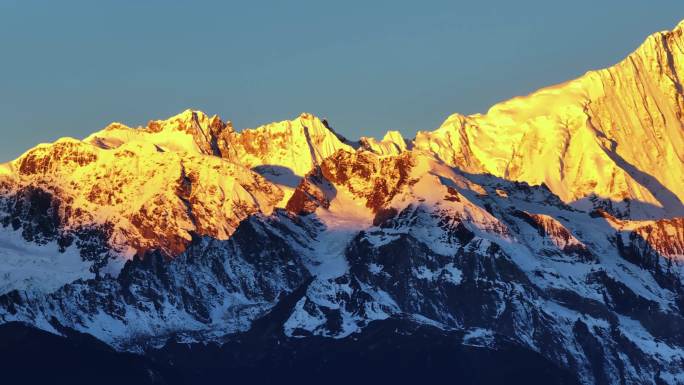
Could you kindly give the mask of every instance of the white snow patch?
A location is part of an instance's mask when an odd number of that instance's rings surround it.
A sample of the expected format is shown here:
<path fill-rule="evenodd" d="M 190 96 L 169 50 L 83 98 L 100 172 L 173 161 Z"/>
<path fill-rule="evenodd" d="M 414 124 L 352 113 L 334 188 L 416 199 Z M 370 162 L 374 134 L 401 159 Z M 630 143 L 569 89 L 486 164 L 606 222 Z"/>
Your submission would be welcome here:
<path fill-rule="evenodd" d="M 480 347 L 489 347 L 493 346 L 494 342 L 494 332 L 488 329 L 480 328 L 470 328 L 463 337 L 463 344 L 466 345 Z"/>
<path fill-rule="evenodd" d="M 53 291 L 66 284 L 76 280 L 94 278 L 94 273 L 90 272 L 91 262 L 83 261 L 78 250 L 75 246 L 68 247 L 64 253 L 59 253 L 59 247 L 56 242 L 51 242 L 44 245 L 28 242 L 24 240 L 20 232 L 6 228 L 0 230 L 0 295 L 13 290 L 37 291 L 46 293 Z"/>
<path fill-rule="evenodd" d="M 313 259 L 315 263 L 309 267 L 312 273 L 320 279 L 336 278 L 346 273 L 348 269 L 348 265 L 344 253 L 347 246 L 351 240 L 358 232 L 371 226 L 373 217 L 362 201 L 343 189 L 339 188 L 334 199 L 328 209 L 320 207 L 316 212 L 316 216 L 325 226 L 325 230 L 318 235 L 314 242 L 310 245 L 313 249 Z"/>
<path fill-rule="evenodd" d="M 305 296 L 299 300 L 295 306 L 293 312 L 283 326 L 285 334 L 291 337 L 296 329 L 302 329 L 310 331 L 313 331 L 325 324 L 326 320 L 325 316 L 316 310 L 316 314 L 312 314 L 305 310 L 304 306 L 307 300 Z"/>

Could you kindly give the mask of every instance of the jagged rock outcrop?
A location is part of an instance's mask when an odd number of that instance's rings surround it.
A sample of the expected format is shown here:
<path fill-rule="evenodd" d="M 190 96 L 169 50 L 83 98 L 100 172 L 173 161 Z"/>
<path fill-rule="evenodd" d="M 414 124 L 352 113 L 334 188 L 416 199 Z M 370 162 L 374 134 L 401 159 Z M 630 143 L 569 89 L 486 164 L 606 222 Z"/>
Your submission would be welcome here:
<path fill-rule="evenodd" d="M 191 110 L 137 129 L 115 123 L 81 141 L 68 138 L 33 148 L 14 161 L 0 166 L 0 322 L 22 321 L 57 334 L 69 329 L 93 335 L 118 349 L 152 354 L 189 343 L 241 344 L 254 338 L 265 344 L 339 340 L 341 344 L 369 334 L 377 324 L 398 324 L 405 333 L 427 326 L 458 335 L 460 345 L 501 349 L 501 341 L 533 354 L 585 384 L 683 384 L 684 372 L 684 224 L 679 217 L 684 180 L 681 73 L 684 23 L 674 30 L 653 35 L 621 64 L 493 107 L 486 115 L 453 115 L 437 131 L 420 133 L 409 145 L 396 133 L 388 133 L 382 141 L 362 137 L 357 148 L 331 130 L 327 123 L 307 113 L 295 119 L 238 132 L 218 117 Z"/>
<path fill-rule="evenodd" d="M 282 329 L 286 336 L 344 338 L 361 331 L 373 322 L 407 316 L 412 322 L 463 331 L 470 339 L 488 341 L 488 336 L 499 335 L 536 352 L 556 365 L 576 373 L 581 383 L 649 383 L 659 381 L 674 384 L 684 373 L 684 340 L 680 281 L 660 279 L 658 269 L 626 257 L 616 235 L 625 221 L 579 211 L 567 205 L 546 188 L 461 172 L 426 154 L 406 153 L 392 157 L 341 150 L 320 165 L 318 173 L 310 173 L 291 198 L 291 203 L 300 191 L 317 202 L 302 213 L 279 211 L 272 215 L 254 215 L 240 224 L 228 241 L 198 238 L 176 258 L 167 262 L 155 251 L 127 263 L 120 274 L 74 281 L 44 296 L 18 289 L 0 296 L 0 320 L 25 321 L 52 331 L 54 323 L 90 333 L 123 350 L 156 349 L 170 338 L 177 343 L 211 341 L 221 343 L 233 333 L 248 330 L 252 322 L 278 304 L 281 299 L 303 287 L 290 312 L 283 315 Z M 369 199 L 368 192 L 385 191 L 379 200 Z M 664 261 L 671 257 L 653 249 L 652 254 Z M 376 188 L 382 176 L 391 189 Z M 638 220 L 628 223 L 636 229 Z"/>
<path fill-rule="evenodd" d="M 546 189 L 508 182 L 492 177 L 465 178 L 457 173 L 451 173 L 434 163 L 412 187 L 391 201 L 394 213 L 359 232 L 343 252 L 349 267 L 345 274 L 333 279 L 314 281 L 285 324 L 286 334 L 301 337 L 315 335 L 343 337 L 373 321 L 409 314 L 420 322 L 440 324 L 443 328 L 469 329 L 478 335 L 503 334 L 539 352 L 561 366 L 570 368 L 585 383 L 676 383 L 684 372 L 680 362 L 684 353 L 682 349 L 681 281 L 660 279 L 659 268 L 625 258 L 621 247 L 616 245 L 617 226 L 605 218 L 578 211 L 564 204 Z M 678 261 L 653 252 L 663 264 L 678 265 Z M 421 189 L 429 180 L 433 190 Z M 443 196 L 458 196 L 459 200 L 445 200 Z M 424 159 L 417 162 L 422 169 Z"/>
<path fill-rule="evenodd" d="M 63 228 L 106 225 L 113 227 L 111 243 L 126 248 L 124 254 L 129 256 L 150 249 L 159 249 L 171 256 L 179 254 L 190 240 L 192 232 L 225 240 L 244 218 L 258 212 L 270 213 L 283 196 L 282 191 L 259 175 L 243 166 L 193 148 L 186 147 L 173 149 L 162 142 L 142 140 L 148 135 L 173 132 L 183 136 L 187 131 L 176 131 L 180 126 L 194 135 L 199 127 L 194 119 L 192 125 L 173 117 L 170 123 L 156 123 L 139 133 L 127 128 L 105 129 L 117 132 L 106 138 L 95 135 L 84 141 L 63 139 L 52 144 L 38 146 L 5 167 L 13 172 L 5 181 L 4 198 L 9 199 L 27 189 L 40 189 L 60 202 L 58 209 L 54 214 Z M 128 141 L 115 142 L 114 138 L 122 137 L 123 133 L 129 133 Z M 134 134 L 143 137 L 133 139 Z"/>
<path fill-rule="evenodd" d="M 253 129 L 246 129 L 237 134 L 233 135 L 230 141 L 231 147 L 228 158 L 252 168 L 268 166 L 289 169 L 289 173 L 302 177 L 325 159 L 340 149 L 354 151 L 350 146 L 342 142 L 338 136 L 320 119 L 308 113 L 303 113 L 294 120 L 273 123 Z"/>
<path fill-rule="evenodd" d="M 407 150 L 407 145 L 404 139 L 398 131 L 388 131 L 380 142 L 371 137 L 361 137 L 360 141 L 360 148 L 374 153 L 380 155 L 397 155 Z"/>
<path fill-rule="evenodd" d="M 543 237 L 551 243 L 557 248 L 570 255 L 575 255 L 589 259 L 593 258 L 587 247 L 575 237 L 572 234 L 568 229 L 564 227 L 562 223 L 551 216 L 542 214 L 532 214 L 524 211 L 514 210 L 512 214 L 528 223 L 531 226 Z"/>
<path fill-rule="evenodd" d="M 396 157 L 382 158 L 370 153 L 362 152 L 353 153 L 341 150 L 327 158 L 320 167 L 322 176 L 327 180 L 337 185 L 344 186 L 355 196 L 360 197 L 366 200 L 366 206 L 375 213 L 390 201 L 404 188 L 408 185 L 415 182 L 411 180 L 410 175 L 415 162 L 411 154 L 407 153 Z"/>
<path fill-rule="evenodd" d="M 154 145 L 161 150 L 196 153 L 219 156 L 226 152 L 228 147 L 228 138 L 234 131 L 230 122 L 223 122 L 219 116 L 215 115 L 211 117 L 202 112 L 189 109 L 165 120 L 151 120 L 146 127 L 132 128 L 120 123 L 112 123 L 104 129 L 85 138 L 84 142 L 106 149 L 112 149 L 128 143 L 135 142 Z"/>
<path fill-rule="evenodd" d="M 679 290 L 681 296 L 678 300 L 684 304 L 684 297 L 682 292 L 684 280 L 684 218 L 675 218 L 673 219 L 664 219 L 642 223 L 635 223 L 627 222 L 621 223 L 617 235 L 617 243 L 621 256 L 627 260 L 651 271 L 658 283 L 666 287 L 672 287 L 675 291 Z"/>
<path fill-rule="evenodd" d="M 109 276 L 98 279 L 78 280 L 44 296 L 16 290 L 0 297 L 3 309 L 0 319 L 5 322 L 13 319 L 27 321 L 54 332 L 55 324 L 90 333 L 102 340 L 121 349 L 137 350 L 142 346 L 152 346 L 164 343 L 169 336 L 177 335 L 190 341 L 200 341 L 210 335 L 219 337 L 249 328 L 250 322 L 276 303 L 280 295 L 293 290 L 310 276 L 297 252 L 296 246 L 270 227 L 278 228 L 278 221 L 290 220 L 282 214 L 270 220 L 250 219 L 242 222 L 232 238 L 224 241 L 197 237 L 182 254 L 173 260 L 165 262 L 163 254 L 151 252 L 127 262 L 118 277 Z"/>

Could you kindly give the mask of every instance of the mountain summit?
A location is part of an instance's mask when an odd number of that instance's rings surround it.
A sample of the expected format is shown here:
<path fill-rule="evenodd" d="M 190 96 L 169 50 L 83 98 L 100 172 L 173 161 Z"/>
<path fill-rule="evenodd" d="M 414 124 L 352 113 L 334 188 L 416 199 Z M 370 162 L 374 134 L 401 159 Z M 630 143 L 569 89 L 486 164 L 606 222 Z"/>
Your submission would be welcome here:
<path fill-rule="evenodd" d="M 36 146 L 0 169 L 0 323 L 19 322 L 70 338 L 86 332 L 119 351 L 137 352 L 173 363 L 224 359 L 227 368 L 248 371 L 258 362 L 301 364 L 290 359 L 288 349 L 309 358 L 330 348 L 372 350 L 392 334 L 403 344 L 429 349 L 435 337 L 454 342 L 451 354 L 489 355 L 506 362 L 514 351 L 545 369 L 539 379 L 555 373 L 559 383 L 568 383 L 569 376 L 584 384 L 684 383 L 684 96 L 680 80 L 684 73 L 684 23 L 672 31 L 653 34 L 637 50 L 615 66 L 493 106 L 486 114 L 452 115 L 435 131 L 418 133 L 412 141 L 391 130 L 381 140 L 365 137 L 354 143 L 335 133 L 326 122 L 311 114 L 238 132 L 224 120 L 193 109 L 134 129 L 116 122 L 84 139 L 65 138 Z M 438 361 L 445 350 L 427 352 Z"/>
<path fill-rule="evenodd" d="M 671 215 L 684 215 L 684 132 L 683 123 L 684 103 L 681 80 L 684 75 L 684 27 L 681 23 L 672 31 L 653 34 L 633 53 L 612 68 L 589 72 L 580 78 L 495 105 L 484 115 L 463 116 L 456 114 L 448 118 L 437 131 L 418 133 L 415 148 L 433 152 L 447 163 L 472 173 L 488 173 L 508 179 L 546 185 L 566 202 L 584 208 L 602 200 L 613 213 L 625 217 L 644 218 Z"/>

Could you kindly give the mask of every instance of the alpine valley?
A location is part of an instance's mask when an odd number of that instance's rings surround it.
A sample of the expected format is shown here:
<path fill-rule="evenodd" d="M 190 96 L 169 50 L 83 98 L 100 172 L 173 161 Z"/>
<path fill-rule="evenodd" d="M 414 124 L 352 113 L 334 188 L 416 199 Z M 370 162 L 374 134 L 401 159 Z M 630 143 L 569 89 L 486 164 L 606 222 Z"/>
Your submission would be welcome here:
<path fill-rule="evenodd" d="M 3 383 L 95 383 L 158 384 L 327 383 L 582 384 L 684 384 L 684 21 L 671 31 L 655 33 L 618 65 L 493 106 L 486 114 L 449 116 L 441 127 L 408 140 L 392 130 L 380 140 L 365 136 L 354 142 L 336 133 L 327 122 L 311 114 L 239 132 L 221 118 L 193 110 L 134 129 L 116 122 L 82 140 L 67 138 L 35 147 L 0 168 L 0 355 Z"/>

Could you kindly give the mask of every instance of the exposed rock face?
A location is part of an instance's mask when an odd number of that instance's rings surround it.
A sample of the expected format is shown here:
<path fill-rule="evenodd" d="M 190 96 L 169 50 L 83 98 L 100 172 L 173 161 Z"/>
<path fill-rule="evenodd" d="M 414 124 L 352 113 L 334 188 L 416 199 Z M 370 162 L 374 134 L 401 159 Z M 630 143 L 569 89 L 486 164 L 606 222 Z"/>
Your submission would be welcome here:
<path fill-rule="evenodd" d="M 171 256 L 182 252 L 194 232 L 220 239 L 226 239 L 244 218 L 258 212 L 270 213 L 283 196 L 279 188 L 245 167 L 204 152 L 197 148 L 163 148 L 163 141 L 155 142 L 129 138 L 128 142 L 115 142 L 115 138 L 132 129 L 105 129 L 118 132 L 106 138 L 95 135 L 83 142 L 72 139 L 64 139 L 50 145 L 43 145 L 30 150 L 8 166 L 15 172 L 6 188 L 6 197 L 28 189 L 41 189 L 59 201 L 59 219 L 65 228 L 108 224 L 114 227 L 112 243 L 130 248 L 126 254 L 141 253 L 151 248 L 158 249 Z M 154 122 L 142 132 L 130 134 L 145 136 L 161 132 L 186 133 L 186 129 L 194 135 L 201 131 L 194 112 L 189 123 L 175 118 L 164 124 Z"/>
<path fill-rule="evenodd" d="M 309 173 L 290 200 L 292 213 L 279 210 L 270 216 L 256 214 L 243 221 L 227 241 L 197 237 L 183 253 L 167 262 L 155 251 L 129 262 L 118 276 L 105 276 L 75 281 L 45 295 L 18 290 L 0 296 L 0 320 L 23 321 L 54 331 L 54 323 L 94 335 L 119 349 L 140 351 L 158 348 L 170 338 L 177 342 L 228 341 L 233 333 L 249 330 L 252 322 L 302 288 L 278 325 L 288 337 L 321 337 L 344 338 L 364 329 L 374 321 L 408 317 L 411 322 L 464 331 L 464 340 L 487 345 L 493 336 L 501 336 L 540 354 L 554 364 L 576 374 L 582 383 L 673 383 L 684 374 L 684 350 L 680 261 L 667 253 L 678 248 L 620 240 L 620 233 L 630 229 L 647 239 L 679 239 L 678 221 L 655 222 L 622 221 L 579 211 L 566 205 L 547 189 L 487 176 L 466 175 L 428 155 L 407 153 L 396 157 L 340 151 L 321 164 L 319 172 Z M 658 265 L 642 263 L 628 255 L 628 248 L 673 267 L 664 275 Z M 293 203 L 299 193 L 309 198 L 310 205 Z M 351 217 L 349 210 L 363 210 L 368 217 Z M 384 191 L 377 201 L 366 192 Z M 381 176 L 389 189 L 375 186 Z"/>
<path fill-rule="evenodd" d="M 592 256 L 585 245 L 572 235 L 570 231 L 566 228 L 559 221 L 548 215 L 538 214 L 532 214 L 519 210 L 515 210 L 512 214 L 517 217 L 522 219 L 538 231 L 539 235 L 543 237 L 553 244 L 557 248 L 568 254 L 576 254 L 591 260 Z"/>
<path fill-rule="evenodd" d="M 388 131 L 380 142 L 371 137 L 361 137 L 360 142 L 361 148 L 379 155 L 397 155 L 407 150 L 407 145 L 404 139 L 398 131 Z"/>
<path fill-rule="evenodd" d="M 146 127 L 132 128 L 120 123 L 112 123 L 103 130 L 95 133 L 86 138 L 84 142 L 103 148 L 109 149 L 116 148 L 127 143 L 138 142 L 155 145 L 159 150 L 196 153 L 219 156 L 226 152 L 228 145 L 228 137 L 234 132 L 230 122 L 223 122 L 219 116 L 215 115 L 210 117 L 202 112 L 188 109 L 177 115 L 164 120 L 151 120 Z"/>
<path fill-rule="evenodd" d="M 657 33 L 649 37 L 641 47 L 616 66 L 603 70 L 589 72 L 580 78 L 495 105 L 484 115 L 451 115 L 437 131 L 418 133 L 415 142 L 415 148 L 433 152 L 446 162 L 471 173 L 488 173 L 508 179 L 537 184 L 544 183 L 564 201 L 592 205 L 589 199 L 594 196 L 619 203 L 614 211 L 628 217 L 637 218 L 684 215 L 684 178 L 684 131 L 682 124 L 684 101 L 680 79 L 684 74 L 684 23 L 672 31 Z"/>
<path fill-rule="evenodd" d="M 4 307 L 2 319 L 32 320 L 32 323 L 51 330 L 54 323 L 91 333 L 97 337 L 119 348 L 135 349 L 140 346 L 163 344 L 168 336 L 179 333 L 189 340 L 201 340 L 210 335 L 217 337 L 248 328 L 251 321 L 275 304 L 281 293 L 293 290 L 310 276 L 302 261 L 296 254 L 294 245 L 286 242 L 277 231 L 267 229 L 273 221 L 263 221 L 253 218 L 242 223 L 232 238 L 225 241 L 197 237 L 182 255 L 167 263 L 159 252 L 152 252 L 129 261 L 117 277 L 109 276 L 93 280 L 79 280 L 43 297 L 16 291 L 0 297 Z M 288 220 L 285 215 L 279 220 Z"/>
<path fill-rule="evenodd" d="M 343 142 L 318 118 L 308 113 L 304 113 L 292 121 L 285 121 L 274 123 L 257 128 L 244 130 L 231 136 L 229 153 L 228 158 L 252 168 L 271 165 L 289 169 L 294 175 L 302 177 L 328 157 L 340 149 L 354 151 L 351 147 Z"/>
<path fill-rule="evenodd" d="M 622 257 L 629 261 L 652 271 L 656 280 L 663 286 L 673 288 L 681 291 L 684 277 L 684 218 L 675 218 L 673 219 L 665 219 L 644 223 L 627 223 L 623 225 L 617 235 L 618 246 Z M 684 297 L 680 297 L 678 301 L 684 301 Z"/>
<path fill-rule="evenodd" d="M 681 365 L 684 321 L 681 314 L 681 262 L 651 251 L 658 262 L 671 267 L 665 280 L 661 268 L 627 258 L 621 246 L 615 247 L 617 226 L 601 217 L 593 217 L 564 205 L 546 189 L 505 182 L 490 177 L 477 180 L 478 188 L 453 174 L 439 174 L 459 191 L 460 201 L 435 201 L 447 188 L 432 194 L 412 196 L 412 201 L 422 203 L 406 205 L 400 202 L 412 194 L 393 200 L 392 205 L 403 208 L 361 232 L 351 240 L 343 254 L 350 267 L 345 274 L 334 279 L 313 281 L 285 324 L 286 333 L 295 336 L 321 335 L 343 337 L 375 320 L 395 317 L 399 314 L 409 314 L 420 322 L 435 322 L 445 328 L 476 330 L 475 335 L 490 333 L 504 335 L 536 350 L 559 365 L 570 368 L 585 383 L 677 383 L 684 370 Z M 420 194 L 424 178 L 414 184 L 413 194 Z M 679 367 L 668 375 L 660 371 L 665 368 Z M 473 194 L 482 188 L 488 195 Z M 651 344 L 660 338 L 664 342 L 656 346 Z M 518 207 L 526 207 L 525 212 L 516 211 Z"/>
<path fill-rule="evenodd" d="M 342 150 L 332 155 L 324 161 L 320 168 L 323 177 L 334 184 L 346 187 L 352 194 L 366 200 L 366 206 L 375 213 L 385 205 L 407 185 L 413 182 L 410 177 L 414 161 L 411 154 L 407 153 L 397 157 L 382 158 L 370 153 L 364 152 L 354 153 Z"/>
<path fill-rule="evenodd" d="M 500 349 L 500 340 L 536 355 L 585 384 L 681 384 L 684 377 L 684 221 L 679 217 L 684 180 L 681 73 L 683 24 L 673 31 L 653 35 L 636 52 L 614 67 L 492 107 L 487 115 L 452 116 L 436 132 L 422 133 L 409 145 L 395 132 L 378 141 L 364 137 L 356 150 L 312 114 L 238 133 L 217 117 L 190 110 L 136 129 L 115 123 L 81 141 L 68 138 L 36 147 L 0 169 L 0 322 L 22 321 L 57 334 L 69 329 L 91 334 L 120 350 L 154 353 L 165 345 L 218 343 L 240 347 L 243 339 L 255 338 L 267 344 L 353 339 L 373 332 L 373 325 L 397 323 L 403 332 L 417 332 L 424 325 L 461 336 L 458 343 Z"/>
<path fill-rule="evenodd" d="M 651 224 L 647 224 L 636 228 L 633 232 L 631 238 L 641 238 L 655 253 L 673 260 L 684 261 L 684 218 L 675 218 L 673 219 L 666 219 L 655 221 Z"/>
<path fill-rule="evenodd" d="M 286 209 L 290 212 L 297 214 L 310 214 L 315 212 L 318 207 L 329 208 L 331 199 L 334 199 L 334 187 L 331 182 L 324 178 L 320 166 L 312 171 L 302 179 L 286 205 Z"/>

